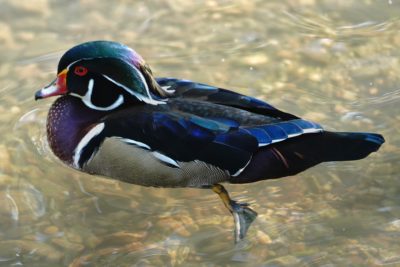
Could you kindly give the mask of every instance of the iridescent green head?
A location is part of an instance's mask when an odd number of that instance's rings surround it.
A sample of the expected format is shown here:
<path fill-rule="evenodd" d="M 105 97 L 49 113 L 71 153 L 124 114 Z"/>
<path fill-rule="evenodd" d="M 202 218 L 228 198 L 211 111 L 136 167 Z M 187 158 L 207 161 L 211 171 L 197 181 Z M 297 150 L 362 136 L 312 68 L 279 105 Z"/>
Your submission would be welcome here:
<path fill-rule="evenodd" d="M 51 96 L 68 94 L 80 98 L 86 106 L 93 109 L 105 111 L 116 109 L 122 105 L 128 103 L 142 102 L 154 105 L 165 103 L 165 97 L 172 93 L 161 88 L 157 83 L 153 77 L 150 69 L 145 63 L 142 57 L 130 48 L 119 43 L 108 41 L 94 41 L 81 44 L 72 48 L 65 53 L 60 60 L 58 66 L 58 72 L 56 80 L 46 87 L 37 92 L 36 99 L 49 97 Z"/>

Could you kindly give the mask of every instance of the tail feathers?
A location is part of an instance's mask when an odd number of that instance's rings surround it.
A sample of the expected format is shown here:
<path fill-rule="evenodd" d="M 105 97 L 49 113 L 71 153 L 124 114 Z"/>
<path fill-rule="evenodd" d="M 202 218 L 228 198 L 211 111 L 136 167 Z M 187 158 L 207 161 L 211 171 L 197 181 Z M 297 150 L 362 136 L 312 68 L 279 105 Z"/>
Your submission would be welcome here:
<path fill-rule="evenodd" d="M 363 133 L 341 132 L 336 133 L 330 132 L 326 132 L 325 135 L 321 136 L 321 140 L 319 142 L 325 149 L 321 151 L 322 161 L 339 161 L 356 160 L 361 159 L 367 157 L 371 153 L 377 151 L 380 147 L 385 141 L 382 135 L 373 133 Z"/>
<path fill-rule="evenodd" d="M 385 142 L 384 138 L 379 134 L 371 133 L 332 132 L 324 132 L 320 133 L 303 135 L 286 141 L 265 147 L 255 154 L 251 162 L 239 176 L 232 178 L 230 182 L 235 183 L 245 183 L 268 179 L 294 175 L 322 162 L 333 161 L 344 161 L 361 159 L 366 157 L 371 153 L 377 151 L 381 145 Z"/>

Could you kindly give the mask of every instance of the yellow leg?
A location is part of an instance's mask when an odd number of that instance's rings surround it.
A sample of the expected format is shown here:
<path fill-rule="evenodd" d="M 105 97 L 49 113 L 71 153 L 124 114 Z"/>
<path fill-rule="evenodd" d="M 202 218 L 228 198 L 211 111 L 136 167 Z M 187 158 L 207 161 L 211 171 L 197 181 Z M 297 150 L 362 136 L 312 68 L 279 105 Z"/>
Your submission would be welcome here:
<path fill-rule="evenodd" d="M 239 203 L 231 199 L 226 189 L 222 185 L 218 184 L 215 184 L 209 187 L 213 190 L 213 192 L 217 193 L 223 202 L 225 206 L 232 214 L 234 219 L 235 225 L 235 242 L 242 240 L 245 236 L 249 228 L 251 223 L 256 219 L 257 213 L 250 208 L 249 208 L 247 203 Z"/>
<path fill-rule="evenodd" d="M 223 203 L 227 209 L 231 212 L 233 212 L 231 205 L 230 205 L 232 200 L 230 198 L 229 194 L 225 188 L 222 185 L 218 184 L 214 184 L 216 185 L 212 185 L 211 189 L 220 197 L 223 202 Z"/>

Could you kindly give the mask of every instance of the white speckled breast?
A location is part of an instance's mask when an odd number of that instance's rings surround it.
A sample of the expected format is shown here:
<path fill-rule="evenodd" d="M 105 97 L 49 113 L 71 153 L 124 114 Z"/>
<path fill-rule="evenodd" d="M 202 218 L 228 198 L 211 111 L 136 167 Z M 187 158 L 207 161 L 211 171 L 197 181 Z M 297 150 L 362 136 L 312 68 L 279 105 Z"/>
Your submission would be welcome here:
<path fill-rule="evenodd" d="M 77 98 L 69 96 L 62 96 L 54 102 L 49 111 L 47 119 L 47 136 L 50 147 L 54 154 L 64 162 L 68 164 L 72 164 L 73 153 L 80 140 L 105 113 L 89 109 Z"/>

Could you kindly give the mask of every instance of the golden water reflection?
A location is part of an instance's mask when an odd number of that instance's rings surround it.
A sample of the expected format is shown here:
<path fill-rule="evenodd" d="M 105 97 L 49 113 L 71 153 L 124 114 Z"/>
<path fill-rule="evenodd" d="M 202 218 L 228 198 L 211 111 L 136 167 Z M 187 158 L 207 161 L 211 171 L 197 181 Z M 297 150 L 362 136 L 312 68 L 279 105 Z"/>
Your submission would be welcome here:
<path fill-rule="evenodd" d="M 400 4 L 395 1 L 313 1 L 178 1 L 66 1 L 38 0 L 33 2 L 2 1 L 0 13 L 0 131 L 2 139 L 0 145 L 0 266 L 20 265 L 31 266 L 229 266 L 234 265 L 257 266 L 371 266 L 400 264 L 399 242 L 400 224 L 400 188 L 398 184 L 399 162 L 399 54 L 400 38 L 398 34 Z M 45 118 L 50 102 L 33 102 L 33 93 L 54 78 L 58 59 L 65 50 L 78 43 L 96 39 L 106 39 L 122 42 L 134 48 L 148 61 L 156 75 L 184 78 L 220 86 L 256 96 L 284 110 L 318 122 L 332 130 L 381 132 L 387 141 L 379 152 L 362 161 L 324 164 L 294 177 L 245 185 L 227 185 L 234 198 L 250 203 L 259 214 L 245 241 L 237 245 L 233 244 L 233 221 L 214 194 L 205 190 L 144 188 L 82 174 L 64 166 L 50 153 L 45 140 Z"/>

